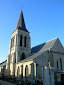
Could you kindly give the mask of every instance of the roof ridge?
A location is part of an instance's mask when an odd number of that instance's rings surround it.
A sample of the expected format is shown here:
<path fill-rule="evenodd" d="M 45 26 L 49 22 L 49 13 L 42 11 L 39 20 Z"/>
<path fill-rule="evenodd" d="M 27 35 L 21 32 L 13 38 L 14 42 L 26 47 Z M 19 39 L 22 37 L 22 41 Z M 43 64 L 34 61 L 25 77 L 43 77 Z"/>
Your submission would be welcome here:
<path fill-rule="evenodd" d="M 43 43 L 37 45 L 31 48 L 31 49 L 35 47 L 39 46 L 46 43 L 56 39 L 58 39 L 58 37 L 55 38 L 50 40 L 49 40 Z"/>
<path fill-rule="evenodd" d="M 50 40 L 46 41 L 49 42 L 60 38 L 57 37 L 55 38 L 54 38 Z"/>

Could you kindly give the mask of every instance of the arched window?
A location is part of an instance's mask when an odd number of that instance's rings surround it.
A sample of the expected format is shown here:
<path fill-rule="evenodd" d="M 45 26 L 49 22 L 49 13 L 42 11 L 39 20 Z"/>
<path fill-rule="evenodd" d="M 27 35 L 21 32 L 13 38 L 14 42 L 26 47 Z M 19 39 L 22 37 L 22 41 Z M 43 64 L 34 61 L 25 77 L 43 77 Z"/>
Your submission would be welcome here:
<path fill-rule="evenodd" d="M 20 39 L 20 46 L 22 46 L 22 40 L 23 38 L 21 34 Z"/>
<path fill-rule="evenodd" d="M 20 57 L 20 61 L 24 59 L 25 59 L 25 54 L 23 52 L 22 55 Z"/>
<path fill-rule="evenodd" d="M 20 75 L 20 68 L 18 66 L 17 73 L 18 78 Z"/>
<path fill-rule="evenodd" d="M 25 35 L 24 40 L 24 47 L 26 47 L 26 42 L 27 44 L 26 40 L 27 42 L 27 37 Z"/>
<path fill-rule="evenodd" d="M 28 77 L 29 75 L 28 73 L 29 69 L 28 71 L 28 66 L 26 64 L 25 71 L 25 77 Z"/>
<path fill-rule="evenodd" d="M 22 60 L 25 59 L 25 55 L 26 54 L 22 53 Z"/>
<path fill-rule="evenodd" d="M 57 69 L 59 69 L 58 62 L 57 60 Z"/>
<path fill-rule="evenodd" d="M 60 67 L 62 71 L 62 59 L 60 57 Z"/>

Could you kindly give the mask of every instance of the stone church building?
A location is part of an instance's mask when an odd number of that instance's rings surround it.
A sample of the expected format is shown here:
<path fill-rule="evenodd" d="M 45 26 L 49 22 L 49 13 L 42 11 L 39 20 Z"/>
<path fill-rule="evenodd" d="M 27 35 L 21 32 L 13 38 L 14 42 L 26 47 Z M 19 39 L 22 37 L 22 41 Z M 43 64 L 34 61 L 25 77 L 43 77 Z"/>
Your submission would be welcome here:
<path fill-rule="evenodd" d="M 42 80 L 43 84 L 46 85 L 55 85 L 55 81 L 60 81 L 64 80 L 64 48 L 61 43 L 59 39 L 57 38 L 51 40 L 36 46 L 32 48 L 31 47 L 31 42 L 30 42 L 31 40 L 29 31 L 27 30 L 25 24 L 23 15 L 22 10 L 19 17 L 19 18 L 14 31 L 13 32 L 11 36 L 9 51 L 9 53 L 7 57 L 7 60 L 1 63 L 0 64 L 0 78 L 2 75 L 7 76 L 11 76 L 20 77 L 25 80 L 25 78 L 29 78 L 28 79 L 33 81 L 34 80 Z"/>

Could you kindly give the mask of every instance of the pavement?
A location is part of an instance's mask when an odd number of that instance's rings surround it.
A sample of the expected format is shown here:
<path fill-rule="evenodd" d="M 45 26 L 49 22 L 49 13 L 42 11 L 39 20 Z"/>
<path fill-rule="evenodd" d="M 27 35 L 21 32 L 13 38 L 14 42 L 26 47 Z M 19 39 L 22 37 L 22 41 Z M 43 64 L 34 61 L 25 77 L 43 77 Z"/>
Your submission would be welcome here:
<path fill-rule="evenodd" d="M 10 82 L 0 80 L 0 85 L 14 85 L 16 84 L 8 83 Z"/>

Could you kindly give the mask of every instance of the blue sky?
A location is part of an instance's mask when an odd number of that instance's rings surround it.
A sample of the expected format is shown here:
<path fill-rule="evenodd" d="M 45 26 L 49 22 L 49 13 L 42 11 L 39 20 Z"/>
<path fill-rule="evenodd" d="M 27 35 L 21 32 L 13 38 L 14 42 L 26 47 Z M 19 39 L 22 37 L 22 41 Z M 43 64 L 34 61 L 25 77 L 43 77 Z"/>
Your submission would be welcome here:
<path fill-rule="evenodd" d="M 31 40 L 31 47 L 33 47 L 34 46 L 42 43 L 52 39 L 58 37 L 63 45 L 64 47 L 64 0 L 0 0 L 0 62 L 1 62 L 6 59 L 8 54 L 9 48 L 9 44 L 11 36 L 11 33 L 14 31 L 18 18 L 21 11 L 21 10 L 23 11 L 26 27 L 30 32 Z"/>

